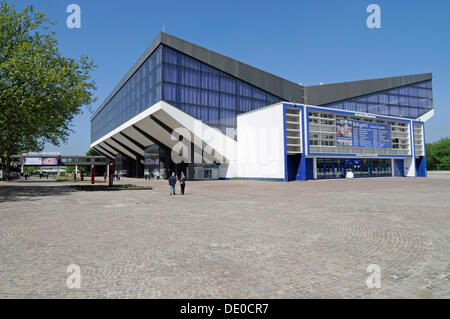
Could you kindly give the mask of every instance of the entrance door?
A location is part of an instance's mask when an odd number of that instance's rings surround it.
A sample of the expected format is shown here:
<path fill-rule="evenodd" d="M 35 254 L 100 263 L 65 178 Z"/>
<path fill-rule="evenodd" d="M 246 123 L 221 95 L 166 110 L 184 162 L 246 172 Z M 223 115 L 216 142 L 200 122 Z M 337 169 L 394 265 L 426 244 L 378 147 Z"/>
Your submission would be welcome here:
<path fill-rule="evenodd" d="M 317 179 L 329 179 L 344 178 L 345 176 L 345 169 L 344 160 L 340 159 L 327 158 L 325 159 L 318 159 L 317 162 Z"/>
<path fill-rule="evenodd" d="M 206 179 L 212 179 L 212 170 L 210 169 L 204 169 L 203 172 L 203 178 Z"/>
<path fill-rule="evenodd" d="M 394 176 L 404 176 L 404 160 L 402 159 L 395 159 L 394 162 Z"/>
<path fill-rule="evenodd" d="M 386 175 L 384 176 L 392 176 L 392 171 L 391 164 L 387 164 L 386 167 Z"/>
<path fill-rule="evenodd" d="M 317 178 L 320 179 L 324 179 L 325 177 L 325 164 L 322 162 L 319 163 L 319 160 L 317 163 Z"/>
<path fill-rule="evenodd" d="M 361 166 L 359 165 L 354 165 L 353 167 L 354 177 L 362 177 L 362 173 Z"/>

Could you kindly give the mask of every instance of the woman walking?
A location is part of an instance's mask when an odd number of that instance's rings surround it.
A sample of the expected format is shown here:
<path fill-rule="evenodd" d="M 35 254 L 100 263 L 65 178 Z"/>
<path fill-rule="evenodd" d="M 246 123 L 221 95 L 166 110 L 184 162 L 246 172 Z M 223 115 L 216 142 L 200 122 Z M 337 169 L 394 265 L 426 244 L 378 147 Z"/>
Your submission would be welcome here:
<path fill-rule="evenodd" d="M 181 191 L 181 195 L 184 195 L 186 180 L 186 178 L 183 172 L 181 172 L 181 176 L 179 180 Z"/>

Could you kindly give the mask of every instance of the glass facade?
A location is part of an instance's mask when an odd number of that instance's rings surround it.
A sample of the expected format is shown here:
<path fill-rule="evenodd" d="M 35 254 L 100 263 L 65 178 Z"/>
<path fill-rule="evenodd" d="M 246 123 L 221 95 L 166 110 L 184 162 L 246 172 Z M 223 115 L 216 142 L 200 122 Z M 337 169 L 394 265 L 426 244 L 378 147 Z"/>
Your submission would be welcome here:
<path fill-rule="evenodd" d="M 392 168 L 390 159 L 350 159 L 328 158 L 325 159 L 321 158 L 317 158 L 317 179 L 328 179 L 345 178 L 347 171 L 352 171 L 355 178 L 360 177 L 371 177 L 392 176 Z"/>
<path fill-rule="evenodd" d="M 162 52 L 162 46 L 159 46 L 147 59 L 96 116 L 91 120 L 91 142 L 93 142 L 116 128 L 161 99 Z"/>
<path fill-rule="evenodd" d="M 224 133 L 227 127 L 236 128 L 236 115 L 278 102 L 282 99 L 238 79 L 169 47 L 160 45 L 144 63 L 138 69 L 117 93 L 91 121 L 91 142 L 97 140 L 158 101 L 164 100 L 209 125 L 221 129 Z"/>
<path fill-rule="evenodd" d="M 225 133 L 227 128 L 236 128 L 236 115 L 247 112 L 281 101 L 282 99 L 180 52 L 164 45 L 160 45 L 124 84 L 112 98 L 94 117 L 91 122 L 91 142 L 94 142 L 160 100 L 164 100 L 185 112 L 213 127 L 219 128 Z M 425 81 L 380 92 L 323 105 L 330 108 L 400 117 L 415 118 L 425 113 L 433 107 L 431 81 Z"/>
<path fill-rule="evenodd" d="M 242 113 L 250 111 L 281 101 L 281 99 L 273 95 L 190 57 L 169 47 L 163 46 L 163 99 L 187 113 L 209 125 L 221 129 L 224 133 L 227 127 L 236 127 L 236 115 Z"/>
<path fill-rule="evenodd" d="M 424 114 L 433 108 L 432 89 L 431 80 L 394 88 L 389 90 L 377 92 L 372 94 L 335 102 L 321 106 L 351 111 L 361 112 L 398 117 L 412 118 L 416 118 Z"/>

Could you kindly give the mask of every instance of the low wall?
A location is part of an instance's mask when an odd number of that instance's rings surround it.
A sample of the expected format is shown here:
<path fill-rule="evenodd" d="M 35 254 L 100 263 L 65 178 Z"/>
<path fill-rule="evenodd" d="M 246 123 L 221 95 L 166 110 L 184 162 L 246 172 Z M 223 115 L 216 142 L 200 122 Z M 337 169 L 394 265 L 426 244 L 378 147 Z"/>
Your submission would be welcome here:
<path fill-rule="evenodd" d="M 450 175 L 450 171 L 427 171 L 427 174 L 436 175 Z"/>

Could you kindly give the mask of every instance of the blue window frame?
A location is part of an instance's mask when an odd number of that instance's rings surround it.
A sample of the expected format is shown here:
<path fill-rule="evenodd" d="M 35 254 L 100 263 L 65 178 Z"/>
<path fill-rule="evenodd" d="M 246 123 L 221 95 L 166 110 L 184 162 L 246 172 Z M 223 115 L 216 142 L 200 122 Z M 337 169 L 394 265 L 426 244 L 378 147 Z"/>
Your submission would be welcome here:
<path fill-rule="evenodd" d="M 93 142 L 105 135 L 161 99 L 162 77 L 161 73 L 162 67 L 162 46 L 159 46 L 136 71 L 121 88 L 95 116 L 91 122 L 91 141 Z"/>
<path fill-rule="evenodd" d="M 251 111 L 282 100 L 280 98 L 199 61 L 169 47 L 163 45 L 163 100 L 168 102 L 204 122 L 225 132 L 227 127 L 236 127 L 236 114 Z"/>

